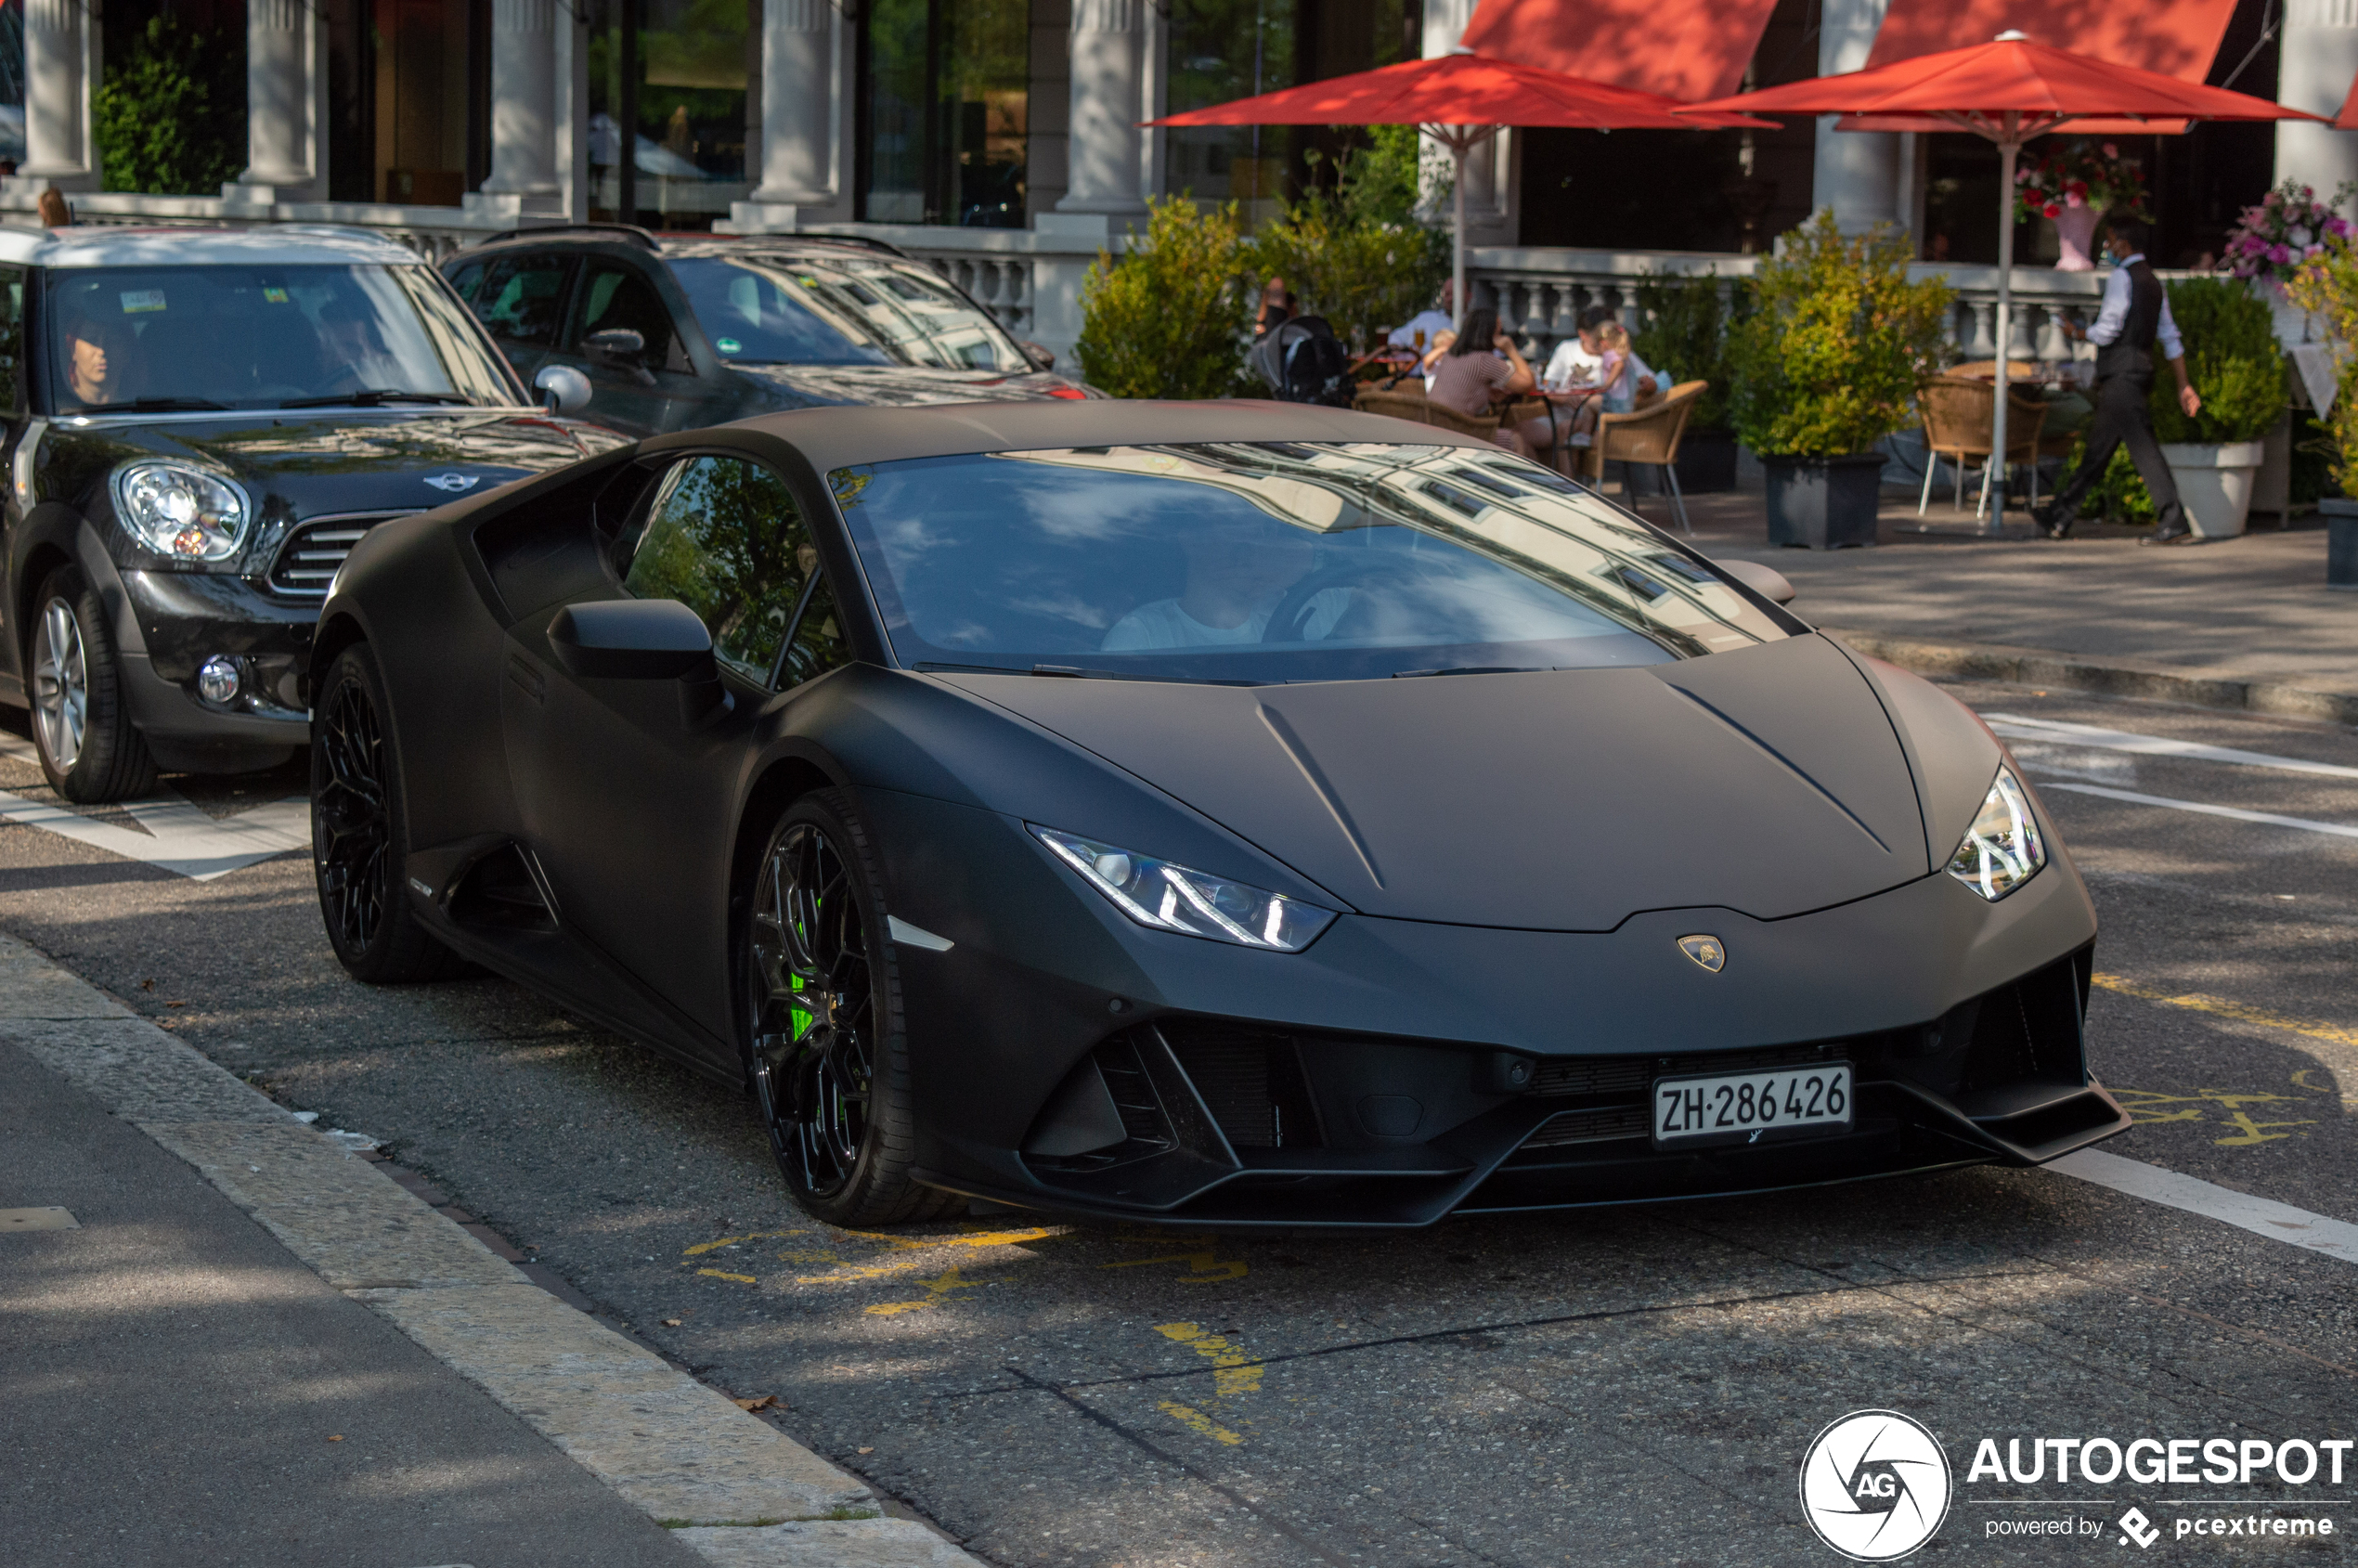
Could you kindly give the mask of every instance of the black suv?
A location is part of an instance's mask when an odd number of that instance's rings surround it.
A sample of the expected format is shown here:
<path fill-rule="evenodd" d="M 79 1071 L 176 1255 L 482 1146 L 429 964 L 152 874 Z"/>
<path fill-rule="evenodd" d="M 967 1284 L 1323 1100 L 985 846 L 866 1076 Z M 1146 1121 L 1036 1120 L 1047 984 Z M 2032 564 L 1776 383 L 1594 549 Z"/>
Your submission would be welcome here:
<path fill-rule="evenodd" d="M 344 556 L 369 527 L 620 445 L 612 433 L 548 417 L 428 263 L 390 240 L 352 229 L 283 228 L 0 230 L 0 418 L 11 483 L 0 522 L 0 701 L 28 707 L 44 771 L 61 797 L 84 803 L 143 794 L 158 771 L 239 771 L 278 765 L 309 739 L 304 666 L 320 605 Z M 577 408 L 588 389 L 559 370 L 547 403 Z"/>
<path fill-rule="evenodd" d="M 879 242 L 850 238 L 658 236 L 627 226 L 584 226 L 522 231 L 452 254 L 442 270 L 526 379 L 560 364 L 587 372 L 595 395 L 584 417 L 637 436 L 717 424 L 757 414 L 825 404 L 905 404 L 1096 396 L 1081 383 L 1051 372 L 1048 351 L 1015 341 L 978 304 L 930 268 Z"/>

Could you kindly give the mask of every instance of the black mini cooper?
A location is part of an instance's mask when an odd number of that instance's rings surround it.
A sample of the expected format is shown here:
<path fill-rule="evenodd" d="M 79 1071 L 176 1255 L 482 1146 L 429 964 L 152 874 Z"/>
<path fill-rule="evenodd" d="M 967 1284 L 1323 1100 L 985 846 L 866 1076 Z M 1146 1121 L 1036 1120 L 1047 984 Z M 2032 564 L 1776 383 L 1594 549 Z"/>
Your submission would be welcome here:
<path fill-rule="evenodd" d="M 0 522 L 0 702 L 29 707 L 45 773 L 66 799 L 96 802 L 144 793 L 159 770 L 230 772 L 275 766 L 307 742 L 306 656 L 318 610 L 347 551 L 374 524 L 573 460 L 615 444 L 608 433 L 550 416 L 583 406 L 591 391 L 577 372 L 551 371 L 540 407 L 432 266 L 399 245 L 356 230 L 282 227 L 253 230 L 111 229 L 0 232 L 0 382 L 10 486 Z"/>

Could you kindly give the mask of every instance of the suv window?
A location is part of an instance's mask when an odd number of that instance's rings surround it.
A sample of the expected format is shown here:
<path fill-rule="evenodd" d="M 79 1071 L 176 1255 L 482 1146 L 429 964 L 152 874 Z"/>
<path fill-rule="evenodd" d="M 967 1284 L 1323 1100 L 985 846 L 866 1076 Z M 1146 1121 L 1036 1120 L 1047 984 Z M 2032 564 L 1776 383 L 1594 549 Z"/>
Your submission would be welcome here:
<path fill-rule="evenodd" d="M 755 685 L 769 685 L 796 610 L 817 563 L 817 553 L 788 488 L 775 473 L 746 460 L 702 456 L 680 462 L 665 477 L 639 540 L 623 586 L 635 598 L 677 598 L 697 612 L 713 637 L 717 660 Z"/>
<path fill-rule="evenodd" d="M 526 254 L 493 260 L 486 266 L 479 287 L 472 292 L 460 290 L 479 317 L 496 337 L 537 347 L 554 348 L 565 303 L 565 286 L 574 264 L 560 255 Z"/>
<path fill-rule="evenodd" d="M 577 324 L 569 338 L 568 352 L 587 356 L 581 342 L 594 332 L 623 328 L 639 333 L 646 344 L 641 364 L 682 370 L 688 368 L 672 319 L 650 279 L 626 263 L 592 260 L 589 265 L 577 310 Z"/>
<path fill-rule="evenodd" d="M 26 269 L 14 267 L 0 267 L 0 412 L 12 416 L 21 411 L 21 369 L 23 348 L 23 306 Z"/>

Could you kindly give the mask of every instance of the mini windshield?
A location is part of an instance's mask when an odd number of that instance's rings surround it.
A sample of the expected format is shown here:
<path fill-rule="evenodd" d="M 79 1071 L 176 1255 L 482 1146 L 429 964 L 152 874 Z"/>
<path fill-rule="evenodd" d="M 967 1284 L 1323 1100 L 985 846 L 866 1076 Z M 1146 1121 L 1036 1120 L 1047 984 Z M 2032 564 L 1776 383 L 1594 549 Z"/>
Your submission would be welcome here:
<path fill-rule="evenodd" d="M 717 351 L 727 361 L 749 364 L 887 365 L 1015 373 L 1032 369 L 997 324 L 928 268 L 886 256 L 808 257 L 747 255 L 675 258 L 671 269 Z"/>
<path fill-rule="evenodd" d="M 52 272 L 47 292 L 52 398 L 57 410 L 283 408 L 346 404 L 514 404 L 520 395 L 469 317 L 428 266 L 421 265 L 226 266 L 71 269 Z"/>
<path fill-rule="evenodd" d="M 904 460 L 836 471 L 830 481 L 874 587 L 897 658 L 907 665 L 1252 682 L 1361 679 L 1461 671 L 1645 665 L 1747 647 L 1785 637 L 1788 624 L 1663 536 L 1546 469 L 1504 453 L 1456 447 L 1272 442 L 1048 450 Z"/>

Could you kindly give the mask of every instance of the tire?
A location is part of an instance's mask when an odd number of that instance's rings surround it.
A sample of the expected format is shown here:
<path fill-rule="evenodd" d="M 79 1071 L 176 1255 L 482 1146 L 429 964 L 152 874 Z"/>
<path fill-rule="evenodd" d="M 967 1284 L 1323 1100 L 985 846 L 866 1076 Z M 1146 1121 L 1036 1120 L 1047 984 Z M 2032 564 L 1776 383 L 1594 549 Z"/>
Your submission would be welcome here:
<path fill-rule="evenodd" d="M 739 940 L 746 1043 L 755 1098 L 782 1173 L 798 1203 L 816 1218 L 839 1226 L 874 1227 L 934 1217 L 958 1202 L 956 1196 L 918 1186 L 910 1177 L 916 1138 L 907 1039 L 893 945 L 886 937 L 882 880 L 869 833 L 845 793 L 829 789 L 804 797 L 787 809 L 767 835 Z"/>
<path fill-rule="evenodd" d="M 52 572 L 35 595 L 25 665 L 34 735 L 42 767 L 52 788 L 63 798 L 79 803 L 111 801 L 143 795 L 153 787 L 158 771 L 148 747 L 132 722 L 121 660 L 102 602 L 79 568 L 68 565 Z"/>
<path fill-rule="evenodd" d="M 405 791 L 384 716 L 389 712 L 381 674 L 370 651 L 364 642 L 343 650 L 332 664 L 315 702 L 310 755 L 314 872 L 326 931 L 340 964 L 356 978 L 373 985 L 443 979 L 460 972 L 463 962 L 425 929 L 407 899 Z"/>

